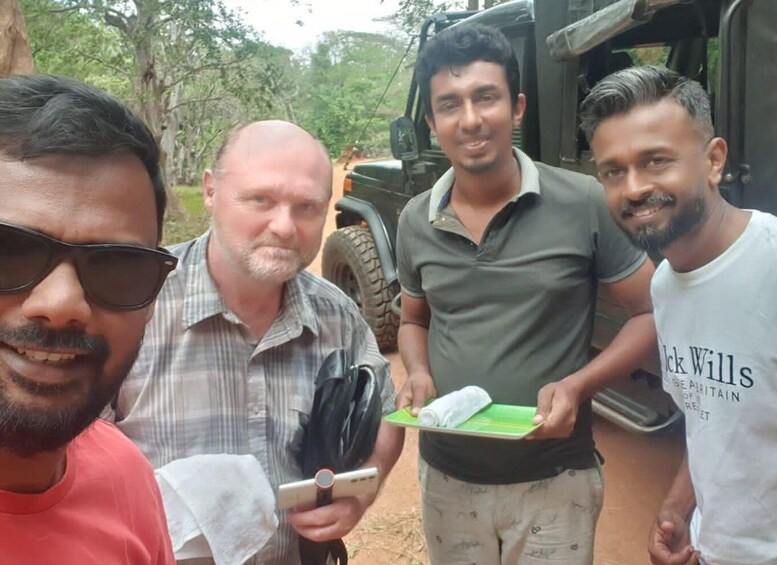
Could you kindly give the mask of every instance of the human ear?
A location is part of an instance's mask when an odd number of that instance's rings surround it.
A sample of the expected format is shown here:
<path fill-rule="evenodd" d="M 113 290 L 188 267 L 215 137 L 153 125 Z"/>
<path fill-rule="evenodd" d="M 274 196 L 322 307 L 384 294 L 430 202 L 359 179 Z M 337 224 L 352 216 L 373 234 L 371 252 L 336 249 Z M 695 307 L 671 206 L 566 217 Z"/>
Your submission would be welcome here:
<path fill-rule="evenodd" d="M 725 166 L 728 151 L 726 141 L 720 137 L 716 137 L 709 142 L 706 149 L 706 159 L 709 165 L 708 182 L 711 187 L 716 187 L 720 184 Z"/>
<path fill-rule="evenodd" d="M 513 109 L 513 127 L 515 128 L 520 126 L 526 107 L 526 99 L 523 93 L 519 94 L 514 108 Z"/>
<path fill-rule="evenodd" d="M 202 182 L 203 188 L 203 200 L 206 210 L 212 214 L 213 198 L 216 190 L 215 175 L 211 169 L 206 169 L 203 174 L 203 178 Z"/>
<path fill-rule="evenodd" d="M 425 114 L 425 119 L 427 124 L 431 131 L 432 135 L 437 136 L 436 132 L 435 123 L 433 117 L 432 115 L 431 117 L 429 113 Z"/>

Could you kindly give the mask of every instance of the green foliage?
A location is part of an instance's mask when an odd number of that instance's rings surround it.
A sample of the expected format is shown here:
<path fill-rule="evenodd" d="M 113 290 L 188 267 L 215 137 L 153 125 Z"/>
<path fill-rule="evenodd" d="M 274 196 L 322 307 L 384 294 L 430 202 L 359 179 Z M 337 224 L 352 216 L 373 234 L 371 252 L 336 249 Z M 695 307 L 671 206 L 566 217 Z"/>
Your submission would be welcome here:
<path fill-rule="evenodd" d="M 209 226 L 209 217 L 204 209 L 201 188 L 197 186 L 175 186 L 173 191 L 180 199 L 187 212 L 185 217 L 178 218 L 166 217 L 163 232 L 163 245 L 167 246 L 192 239 L 202 234 Z"/>
<path fill-rule="evenodd" d="M 165 155 L 166 173 L 169 181 L 195 182 L 227 128 L 242 120 L 284 115 L 283 99 L 276 98 L 286 82 L 285 73 L 290 64 L 290 52 L 261 42 L 254 30 L 245 26 L 238 16 L 228 11 L 219 0 L 25 0 L 20 1 L 27 23 L 38 72 L 68 75 L 102 88 L 124 100 L 144 118 L 161 143 Z"/>
<path fill-rule="evenodd" d="M 388 153 L 388 122 L 404 112 L 414 50 L 404 59 L 408 38 L 352 32 L 332 32 L 324 35 L 314 49 L 302 56 L 265 42 L 235 14 L 226 9 L 220 0 L 20 0 L 38 72 L 71 76 L 111 92 L 138 112 L 157 136 L 164 151 L 168 184 L 196 184 L 228 129 L 239 122 L 276 118 L 296 122 L 320 138 L 333 156 L 361 137 L 359 147 L 374 156 Z M 440 8 L 429 2 L 429 10 Z M 177 191 L 170 198 L 177 201 Z"/>
<path fill-rule="evenodd" d="M 126 70 L 131 66 L 131 55 L 124 49 L 120 35 L 99 20 L 95 20 L 80 12 L 73 10 L 64 10 L 63 6 L 54 0 L 20 0 L 20 6 L 25 18 L 37 72 L 44 74 L 54 74 L 74 77 L 104 89 L 124 99 L 129 99 L 131 90 Z"/>
<path fill-rule="evenodd" d="M 404 40 L 373 34 L 354 32 L 327 32 L 315 47 L 305 77 L 305 93 L 301 102 L 299 116 L 301 125 L 319 138 L 333 156 L 337 156 L 345 145 L 359 141 L 359 146 L 369 154 L 386 153 L 388 146 L 388 122 L 403 113 L 412 69 L 402 62 L 407 47 Z M 399 71 L 389 87 L 389 80 L 399 64 Z M 388 90 L 380 106 L 375 108 L 388 85 Z"/>
<path fill-rule="evenodd" d="M 628 52 L 635 66 L 654 65 L 665 65 L 670 51 L 670 47 L 660 45 L 658 46 L 643 46 L 627 49 Z"/>
<path fill-rule="evenodd" d="M 178 185 L 173 188 L 174 192 L 180 196 L 182 205 L 189 214 L 194 215 L 199 215 L 204 212 L 204 208 L 202 192 L 202 188 L 199 186 Z"/>
<path fill-rule="evenodd" d="M 184 101 L 175 108 L 178 126 L 175 148 L 174 179 L 178 182 L 193 183 L 198 181 L 203 169 L 208 167 L 226 131 L 234 125 L 241 122 L 274 118 L 296 121 L 292 101 L 296 91 L 296 64 L 288 50 L 257 42 L 253 54 L 244 61 L 238 69 L 224 77 L 219 76 L 220 70 L 209 70 L 196 80 L 190 80 L 183 84 L 181 97 Z"/>
<path fill-rule="evenodd" d="M 424 21 L 429 17 L 440 12 L 486 9 L 496 5 L 504 3 L 511 0 L 400 0 L 398 12 L 384 19 L 390 22 L 410 36 L 416 35 Z M 594 0 L 598 2 L 611 2 L 615 0 Z"/>
<path fill-rule="evenodd" d="M 466 4 L 461 0 L 400 0 L 399 5 L 399 10 L 393 15 L 385 18 L 402 30 L 408 35 L 412 36 L 417 34 L 423 22 L 430 16 L 436 13 L 452 10 L 463 10 Z"/>

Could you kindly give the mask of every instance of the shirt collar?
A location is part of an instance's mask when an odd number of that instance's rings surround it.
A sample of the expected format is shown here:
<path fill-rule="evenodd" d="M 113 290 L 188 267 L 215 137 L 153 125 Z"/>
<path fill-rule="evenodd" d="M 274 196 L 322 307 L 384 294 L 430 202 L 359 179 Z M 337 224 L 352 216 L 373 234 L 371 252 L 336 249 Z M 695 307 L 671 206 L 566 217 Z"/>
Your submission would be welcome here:
<path fill-rule="evenodd" d="M 309 298 L 305 292 L 301 281 L 302 277 L 312 275 L 301 273 L 285 283 L 284 295 L 280 313 L 268 332 L 268 337 L 273 341 L 277 331 L 279 337 L 289 339 L 297 337 L 301 334 L 304 328 L 308 329 L 315 335 L 319 335 L 319 326 L 318 319 Z"/>
<path fill-rule="evenodd" d="M 434 185 L 431 190 L 428 218 L 429 222 L 433 222 L 436 218 L 438 213 L 446 207 L 450 200 L 451 191 L 456 177 L 452 167 L 442 175 Z M 534 162 L 526 154 L 516 147 L 513 147 L 513 152 L 518 162 L 522 174 L 520 191 L 513 196 L 510 201 L 516 201 L 524 195 L 528 193 L 540 194 L 539 177 L 537 168 Z"/>
<path fill-rule="evenodd" d="M 227 315 L 228 311 L 209 272 L 207 264 L 207 252 L 211 231 L 209 230 L 195 240 L 189 255 L 188 268 L 188 275 L 186 279 L 183 301 L 183 323 L 184 329 L 188 329 L 192 326 L 212 316 L 219 314 Z"/>

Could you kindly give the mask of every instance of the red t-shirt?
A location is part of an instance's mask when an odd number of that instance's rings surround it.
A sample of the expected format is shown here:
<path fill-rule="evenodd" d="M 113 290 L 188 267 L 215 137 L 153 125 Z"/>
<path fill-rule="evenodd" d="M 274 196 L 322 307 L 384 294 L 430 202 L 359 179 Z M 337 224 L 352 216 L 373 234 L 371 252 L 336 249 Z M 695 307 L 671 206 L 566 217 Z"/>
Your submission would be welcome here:
<path fill-rule="evenodd" d="M 0 490 L 0 565 L 56 564 L 61 565 L 165 565 L 174 563 L 161 496 L 150 465 L 137 448 L 114 426 L 102 421 L 98 421 L 71 442 L 67 449 L 65 474 L 60 482 L 41 494 L 20 494 Z"/>

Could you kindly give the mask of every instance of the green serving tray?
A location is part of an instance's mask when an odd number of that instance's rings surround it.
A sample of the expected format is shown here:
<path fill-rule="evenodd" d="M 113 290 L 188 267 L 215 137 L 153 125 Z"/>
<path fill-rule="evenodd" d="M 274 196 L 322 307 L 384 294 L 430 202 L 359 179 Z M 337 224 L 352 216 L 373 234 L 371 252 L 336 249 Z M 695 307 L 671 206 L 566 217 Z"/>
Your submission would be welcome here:
<path fill-rule="evenodd" d="M 533 418 L 536 412 L 536 407 L 495 404 L 491 404 L 454 429 L 422 425 L 418 422 L 418 418 L 411 415 L 409 406 L 385 416 L 384 421 L 397 426 L 417 428 L 426 431 L 513 440 L 520 439 L 524 437 L 540 426 L 533 423 Z"/>

